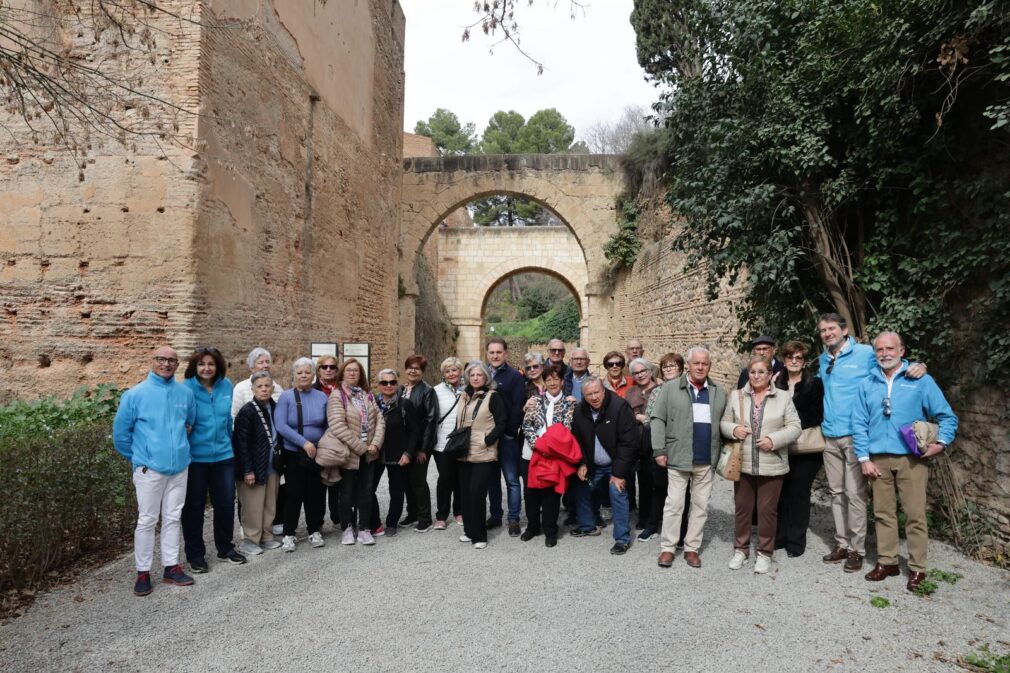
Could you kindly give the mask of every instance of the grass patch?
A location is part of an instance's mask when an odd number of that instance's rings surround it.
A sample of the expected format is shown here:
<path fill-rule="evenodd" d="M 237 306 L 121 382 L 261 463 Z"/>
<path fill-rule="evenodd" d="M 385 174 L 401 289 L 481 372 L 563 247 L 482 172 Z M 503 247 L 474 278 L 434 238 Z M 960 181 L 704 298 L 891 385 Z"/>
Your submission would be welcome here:
<path fill-rule="evenodd" d="M 987 643 L 977 650 L 967 655 L 959 660 L 962 665 L 973 670 L 982 671 L 990 673 L 1010 673 L 1010 653 L 1001 655 L 996 654 L 991 651 Z"/>
<path fill-rule="evenodd" d="M 881 596 L 875 596 L 870 599 L 870 605 L 877 608 L 886 608 L 891 605 L 890 600 L 886 598 Z"/>

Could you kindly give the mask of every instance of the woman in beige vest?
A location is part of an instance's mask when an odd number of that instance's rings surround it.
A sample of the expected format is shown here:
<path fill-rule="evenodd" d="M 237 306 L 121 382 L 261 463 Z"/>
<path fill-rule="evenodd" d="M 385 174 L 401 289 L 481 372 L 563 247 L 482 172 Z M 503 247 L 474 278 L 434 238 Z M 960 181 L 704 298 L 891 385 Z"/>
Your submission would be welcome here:
<path fill-rule="evenodd" d="M 460 459 L 459 472 L 463 512 L 464 534 L 459 538 L 461 542 L 470 542 L 476 550 L 487 547 L 486 504 L 489 483 L 499 472 L 497 449 L 498 441 L 505 431 L 507 420 L 507 411 L 503 402 L 494 390 L 495 385 L 487 365 L 481 362 L 471 362 L 465 369 L 464 375 L 467 385 L 460 398 L 457 427 L 471 427 L 469 454 Z"/>
<path fill-rule="evenodd" d="M 789 471 L 788 446 L 798 438 L 801 431 L 800 420 L 788 393 L 771 386 L 772 370 L 770 361 L 762 356 L 755 356 L 748 362 L 749 382 L 741 389 L 733 391 L 727 403 L 721 422 L 722 437 L 744 441 L 740 481 L 734 483 L 736 532 L 735 552 L 728 566 L 734 570 L 742 568 L 750 556 L 752 519 L 755 508 L 758 514 L 758 533 L 757 556 L 754 573 L 766 573 L 770 571 L 777 524 L 777 507 L 784 476 Z"/>

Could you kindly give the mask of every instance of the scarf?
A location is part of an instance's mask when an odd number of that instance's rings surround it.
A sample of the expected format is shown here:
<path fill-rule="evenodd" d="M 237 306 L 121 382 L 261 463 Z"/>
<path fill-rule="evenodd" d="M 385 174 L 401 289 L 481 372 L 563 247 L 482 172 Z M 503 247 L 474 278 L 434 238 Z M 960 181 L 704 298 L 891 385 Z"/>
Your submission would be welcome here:
<path fill-rule="evenodd" d="M 349 387 L 350 392 L 348 396 L 353 405 L 357 408 L 359 415 L 362 437 L 367 436 L 369 429 L 367 407 L 367 400 L 366 395 L 362 388 L 356 387 Z M 345 386 L 345 392 L 349 388 Z"/>

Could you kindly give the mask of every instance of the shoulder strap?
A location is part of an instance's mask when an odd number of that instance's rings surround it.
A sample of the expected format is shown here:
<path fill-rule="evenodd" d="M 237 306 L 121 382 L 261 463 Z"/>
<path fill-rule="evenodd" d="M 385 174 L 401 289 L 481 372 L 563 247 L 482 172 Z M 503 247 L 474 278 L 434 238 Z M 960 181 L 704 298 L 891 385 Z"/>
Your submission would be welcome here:
<path fill-rule="evenodd" d="M 296 387 L 294 390 L 294 396 L 296 401 L 297 413 L 297 431 L 299 435 L 304 436 L 303 421 L 303 412 L 300 394 Z"/>
<path fill-rule="evenodd" d="M 461 394 L 457 393 L 453 404 L 450 408 L 438 421 L 439 425 L 449 416 L 458 404 Z"/>

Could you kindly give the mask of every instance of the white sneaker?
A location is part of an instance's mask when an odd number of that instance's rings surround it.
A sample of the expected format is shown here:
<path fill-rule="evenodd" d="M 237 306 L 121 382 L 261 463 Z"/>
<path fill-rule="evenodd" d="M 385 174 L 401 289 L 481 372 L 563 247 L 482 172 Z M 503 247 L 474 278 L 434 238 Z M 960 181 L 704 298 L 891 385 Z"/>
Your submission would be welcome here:
<path fill-rule="evenodd" d="M 278 536 L 283 536 L 284 528 L 283 524 L 277 524 L 272 526 L 271 531 L 273 535 Z"/>
<path fill-rule="evenodd" d="M 261 547 L 266 550 L 272 550 L 280 548 L 282 546 L 280 542 L 275 539 L 270 539 L 262 542 Z"/>
<path fill-rule="evenodd" d="M 760 554 L 758 554 L 754 568 L 754 573 L 762 574 L 766 574 L 770 571 L 772 563 L 771 557 Z"/>
<path fill-rule="evenodd" d="M 261 546 L 254 543 L 249 540 L 243 540 L 238 547 L 239 552 L 245 555 L 259 555 L 263 553 Z"/>
<path fill-rule="evenodd" d="M 355 538 L 354 531 L 352 526 L 348 526 L 342 533 L 341 542 L 342 545 L 355 545 Z"/>
<path fill-rule="evenodd" d="M 309 535 L 308 539 L 311 546 L 315 548 L 319 548 L 325 546 L 325 541 L 321 533 L 317 531 Z"/>
<path fill-rule="evenodd" d="M 748 560 L 748 556 L 739 550 L 736 550 L 728 565 L 729 569 L 734 570 L 738 570 L 742 568 Z"/>
<path fill-rule="evenodd" d="M 364 545 L 374 545 L 375 541 L 370 531 L 366 530 L 363 530 L 358 533 L 357 538 L 357 542 Z"/>
<path fill-rule="evenodd" d="M 487 542 L 477 542 L 473 544 L 473 548 L 476 549 L 483 549 L 487 547 Z"/>
<path fill-rule="evenodd" d="M 459 537 L 459 541 L 464 543 L 468 543 L 472 541 L 471 540 L 468 536 L 464 534 Z"/>
<path fill-rule="evenodd" d="M 282 548 L 284 552 L 291 552 L 295 551 L 296 545 L 296 540 L 294 536 L 284 536 L 282 542 Z"/>

